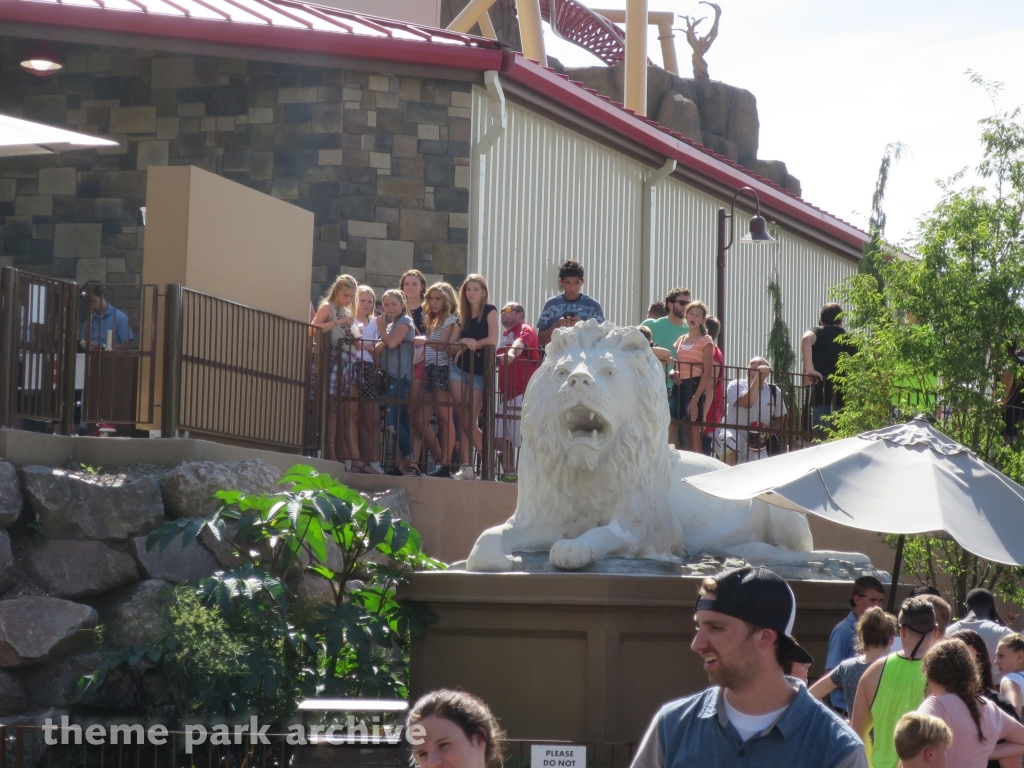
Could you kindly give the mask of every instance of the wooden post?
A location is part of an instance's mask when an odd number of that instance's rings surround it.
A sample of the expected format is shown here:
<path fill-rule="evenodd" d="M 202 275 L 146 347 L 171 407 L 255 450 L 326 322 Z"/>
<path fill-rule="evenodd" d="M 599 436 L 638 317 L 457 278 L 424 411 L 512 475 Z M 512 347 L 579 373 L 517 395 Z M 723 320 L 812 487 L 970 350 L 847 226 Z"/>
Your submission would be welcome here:
<path fill-rule="evenodd" d="M 648 0 L 627 0 L 626 19 L 625 106 L 640 116 L 647 116 L 647 59 Z"/>

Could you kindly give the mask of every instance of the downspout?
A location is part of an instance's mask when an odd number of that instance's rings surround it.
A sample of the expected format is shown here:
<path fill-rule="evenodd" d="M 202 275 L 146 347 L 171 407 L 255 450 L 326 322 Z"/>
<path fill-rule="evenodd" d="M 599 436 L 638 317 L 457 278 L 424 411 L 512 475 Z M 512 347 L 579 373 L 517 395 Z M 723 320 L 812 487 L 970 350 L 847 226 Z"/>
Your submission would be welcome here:
<path fill-rule="evenodd" d="M 642 240 L 641 247 L 639 291 L 640 295 L 638 302 L 642 316 L 640 320 L 646 319 L 646 307 L 653 294 L 653 287 L 651 281 L 653 214 L 652 210 L 653 194 L 654 187 L 676 170 L 677 163 L 676 159 L 667 159 L 662 167 L 649 176 L 643 183 L 642 218 Z"/>
<path fill-rule="evenodd" d="M 472 251 L 469 255 L 469 272 L 478 272 L 480 268 L 480 256 L 483 246 L 483 203 L 485 172 L 485 155 L 504 132 L 507 120 L 505 99 L 497 71 L 489 70 L 484 73 L 485 86 L 488 93 L 490 124 L 481 139 L 473 146 L 471 161 L 474 166 L 470 194 L 470 217 L 472 232 Z"/>

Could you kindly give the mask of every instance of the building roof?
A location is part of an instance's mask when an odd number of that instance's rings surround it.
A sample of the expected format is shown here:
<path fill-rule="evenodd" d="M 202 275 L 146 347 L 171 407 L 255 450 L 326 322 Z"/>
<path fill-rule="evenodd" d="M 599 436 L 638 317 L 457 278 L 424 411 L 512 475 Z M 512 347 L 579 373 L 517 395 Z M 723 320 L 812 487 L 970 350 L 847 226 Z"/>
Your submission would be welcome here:
<path fill-rule="evenodd" d="M 856 227 L 816 207 L 766 179 L 691 140 L 633 112 L 590 89 L 528 59 L 493 40 L 291 0 L 1 0 L 0 19 L 14 22 L 179 39 L 472 70 L 493 70 L 609 129 L 733 191 L 748 185 L 757 192 L 764 206 L 790 217 L 858 251 L 870 236 Z"/>

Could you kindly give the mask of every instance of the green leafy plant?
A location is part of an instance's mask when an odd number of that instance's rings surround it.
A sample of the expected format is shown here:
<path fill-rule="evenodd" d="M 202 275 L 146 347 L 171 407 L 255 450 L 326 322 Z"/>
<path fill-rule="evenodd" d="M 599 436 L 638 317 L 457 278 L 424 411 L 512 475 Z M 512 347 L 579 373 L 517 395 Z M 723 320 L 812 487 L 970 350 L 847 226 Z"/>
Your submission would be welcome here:
<path fill-rule="evenodd" d="M 195 546 L 199 536 L 228 547 L 239 564 L 205 579 L 197 589 L 179 588 L 169 613 L 170 629 L 159 643 L 125 650 L 114 655 L 103 668 L 79 681 L 77 697 L 100 690 L 112 672 L 129 670 L 135 682 L 135 705 L 147 712 L 171 708 L 179 717 L 233 715 L 256 711 L 265 719 L 289 717 L 301 698 L 315 696 L 407 696 L 407 651 L 410 638 L 420 634 L 433 616 L 424 605 L 396 598 L 395 590 L 413 569 L 442 569 L 444 565 L 423 553 L 418 531 L 357 492 L 305 465 L 291 467 L 280 482 L 288 489 L 272 495 L 248 495 L 229 489 L 213 494 L 220 504 L 212 514 L 166 522 L 147 537 L 147 549 Z"/>
<path fill-rule="evenodd" d="M 1024 345 L 1024 121 L 1019 108 L 1009 112 L 997 110 L 981 122 L 982 161 L 977 169 L 981 184 L 963 187 L 961 173 L 941 185 L 942 198 L 930 214 L 922 218 L 909 256 L 878 238 L 871 273 L 854 276 L 837 293 L 846 308 L 846 326 L 857 351 L 838 363 L 846 405 L 832 420 L 832 437 L 845 437 L 909 418 L 919 411 L 928 414 L 942 431 L 1018 482 L 1024 478 L 1021 440 L 1007 435 L 1003 401 L 1007 377 L 1019 380 L 1023 373 L 1013 353 Z M 1020 585 L 1024 569 L 983 561 L 947 538 L 907 537 L 904 558 L 908 573 L 925 583 L 950 588 L 959 607 L 971 587 L 986 586 L 1019 603 L 1024 597 Z M 994 98 L 999 88 L 972 75 Z M 885 216 L 872 215 L 880 233 Z M 876 189 L 877 208 L 882 201 Z"/>
<path fill-rule="evenodd" d="M 786 372 L 795 370 L 796 357 L 791 343 L 789 326 L 784 317 L 784 308 L 777 266 L 775 267 L 767 287 L 767 291 L 772 301 L 773 322 L 767 340 L 767 354 L 773 370 L 780 372 Z"/>

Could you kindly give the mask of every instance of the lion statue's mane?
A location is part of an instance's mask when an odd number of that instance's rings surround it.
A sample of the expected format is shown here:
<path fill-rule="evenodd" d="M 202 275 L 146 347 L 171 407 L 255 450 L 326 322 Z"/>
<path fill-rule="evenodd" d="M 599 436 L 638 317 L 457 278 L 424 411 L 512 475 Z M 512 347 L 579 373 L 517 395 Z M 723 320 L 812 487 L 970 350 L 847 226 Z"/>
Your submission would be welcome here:
<path fill-rule="evenodd" d="M 714 498 L 681 481 L 690 476 L 726 467 L 716 459 L 674 449 L 667 441 L 670 418 L 665 392 L 664 371 L 645 338 L 637 329 L 589 320 L 572 328 L 555 330 L 544 361 L 528 385 L 523 402 L 517 508 L 508 522 L 481 533 L 468 559 L 468 571 L 507 571 L 513 568 L 513 551 L 549 551 L 552 565 L 574 571 L 608 555 L 674 561 L 705 551 L 738 556 L 754 562 L 806 562 L 813 543 L 805 515 L 754 501 L 730 501 Z"/>

